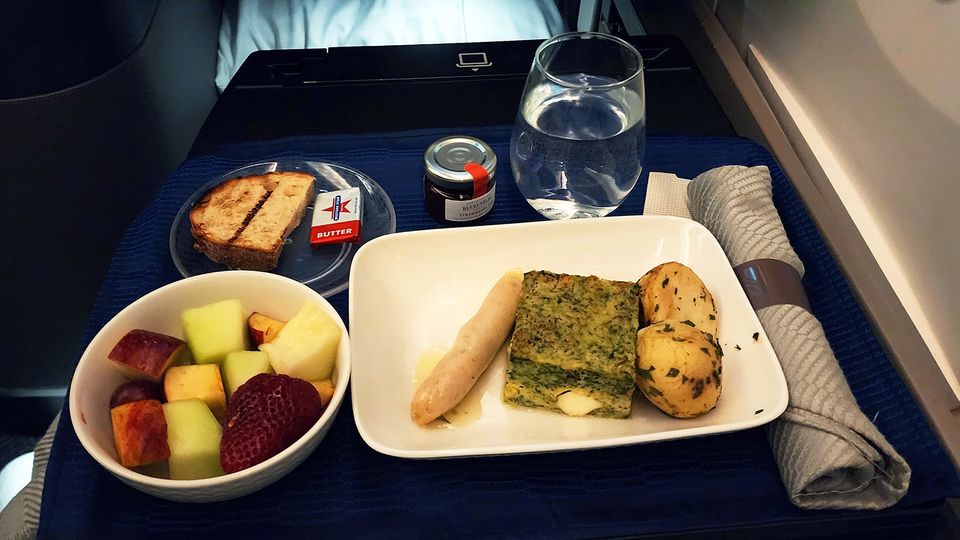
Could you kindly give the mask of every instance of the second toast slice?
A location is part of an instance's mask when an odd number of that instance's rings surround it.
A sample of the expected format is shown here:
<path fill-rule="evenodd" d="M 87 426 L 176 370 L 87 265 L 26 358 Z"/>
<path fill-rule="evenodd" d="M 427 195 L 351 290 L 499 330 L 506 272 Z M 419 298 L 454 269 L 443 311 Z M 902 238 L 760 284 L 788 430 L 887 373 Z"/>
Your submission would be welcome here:
<path fill-rule="evenodd" d="M 300 221 L 313 194 L 314 176 L 298 172 L 272 172 L 264 175 L 245 177 L 226 181 L 211 189 L 190 211 L 192 232 L 196 240 L 195 247 L 213 260 L 234 269 L 269 270 L 276 267 L 286 239 Z"/>

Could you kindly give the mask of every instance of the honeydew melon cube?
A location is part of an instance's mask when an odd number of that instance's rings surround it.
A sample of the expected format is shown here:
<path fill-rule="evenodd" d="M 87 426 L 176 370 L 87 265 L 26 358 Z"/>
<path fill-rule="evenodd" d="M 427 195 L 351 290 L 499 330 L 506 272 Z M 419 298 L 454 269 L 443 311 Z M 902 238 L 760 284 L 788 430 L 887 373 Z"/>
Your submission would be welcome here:
<path fill-rule="evenodd" d="M 262 373 L 273 373 L 268 354 L 262 351 L 235 351 L 227 354 L 221 366 L 224 384 L 228 399 L 244 383 L 255 375 Z"/>
<path fill-rule="evenodd" d="M 167 425 L 168 444 L 170 451 L 169 463 L 170 478 L 176 480 L 186 480 L 216 477 L 224 474 L 220 461 L 220 443 L 222 432 L 221 426 L 207 405 L 201 399 L 187 399 L 163 404 L 163 410 Z"/>
<path fill-rule="evenodd" d="M 220 363 L 229 352 L 246 349 L 247 345 L 246 321 L 243 315 L 243 307 L 240 301 L 235 298 L 184 310 L 181 315 L 182 323 L 187 342 L 196 363 L 200 364 L 211 363 Z"/>

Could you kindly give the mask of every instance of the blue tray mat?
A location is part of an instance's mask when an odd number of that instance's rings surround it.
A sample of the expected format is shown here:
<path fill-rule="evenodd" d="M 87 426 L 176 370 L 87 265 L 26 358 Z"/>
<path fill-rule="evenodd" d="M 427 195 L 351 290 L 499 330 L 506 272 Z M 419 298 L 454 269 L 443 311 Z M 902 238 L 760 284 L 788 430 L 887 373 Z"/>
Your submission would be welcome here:
<path fill-rule="evenodd" d="M 756 526 L 787 526 L 863 519 L 865 512 L 799 510 L 789 503 L 762 428 L 706 438 L 570 453 L 428 461 L 404 460 L 381 455 L 368 448 L 357 434 L 348 398 L 326 439 L 303 465 L 275 485 L 238 500 L 197 506 L 155 499 L 125 486 L 98 466 L 79 445 L 65 407 L 49 461 L 41 513 L 40 537 L 102 538 L 126 535 L 148 538 L 269 535 L 412 537 L 595 537 Z M 910 491 L 898 505 L 882 514 L 911 514 L 960 491 L 957 475 L 906 387 L 890 363 L 863 312 L 795 192 L 769 153 L 752 141 L 737 138 L 653 137 L 648 139 L 646 170 L 669 171 L 687 178 L 724 164 L 767 165 L 773 174 L 774 199 L 795 249 L 806 264 L 805 284 L 813 311 L 819 317 L 861 407 L 914 468 Z M 84 344 L 118 311 L 143 294 L 179 278 L 168 252 L 168 230 L 180 206 L 203 182 L 244 164 L 281 156 L 340 162 L 368 173 L 384 187 L 396 206 L 398 232 L 439 227 L 423 209 L 421 160 L 425 146 L 450 130 L 422 130 L 387 134 L 297 138 L 234 146 L 184 163 L 162 187 L 155 201 L 139 215 L 118 247 L 91 317 Z M 486 224 L 542 220 L 519 195 L 508 166 L 510 127 L 461 130 L 488 140 L 500 158 L 496 205 Z M 647 171 L 628 199 L 613 215 L 642 214 Z M 347 291 L 330 299 L 347 321 Z"/>

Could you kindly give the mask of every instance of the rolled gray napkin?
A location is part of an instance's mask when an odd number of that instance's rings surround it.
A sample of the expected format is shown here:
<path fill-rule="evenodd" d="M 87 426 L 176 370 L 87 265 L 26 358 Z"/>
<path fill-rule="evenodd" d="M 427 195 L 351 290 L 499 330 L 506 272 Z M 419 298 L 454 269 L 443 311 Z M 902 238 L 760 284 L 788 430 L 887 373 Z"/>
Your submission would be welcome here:
<path fill-rule="evenodd" d="M 705 172 L 691 181 L 688 188 L 688 207 L 693 218 L 708 228 L 718 239 L 740 278 L 782 366 L 789 391 L 789 404 L 783 415 L 767 427 L 770 443 L 791 501 L 799 507 L 809 509 L 881 509 L 895 504 L 906 493 L 911 476 L 910 467 L 858 407 L 819 322 L 806 308 L 806 298 L 799 283 L 805 269 L 790 244 L 773 201 L 770 173 L 766 167 L 725 166 Z"/>

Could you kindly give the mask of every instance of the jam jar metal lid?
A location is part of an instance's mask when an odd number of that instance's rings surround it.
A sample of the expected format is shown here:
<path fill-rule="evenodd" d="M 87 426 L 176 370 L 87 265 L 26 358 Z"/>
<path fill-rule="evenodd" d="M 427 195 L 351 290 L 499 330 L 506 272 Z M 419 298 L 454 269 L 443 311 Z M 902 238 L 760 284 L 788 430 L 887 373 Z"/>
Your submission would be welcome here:
<path fill-rule="evenodd" d="M 490 146 L 481 140 L 470 136 L 449 136 L 436 141 L 427 148 L 424 157 L 425 167 L 430 180 L 442 187 L 457 190 L 466 190 L 473 188 L 474 177 L 463 169 L 467 163 L 475 163 L 483 167 L 491 179 L 495 176 L 497 161 L 496 155 Z"/>

